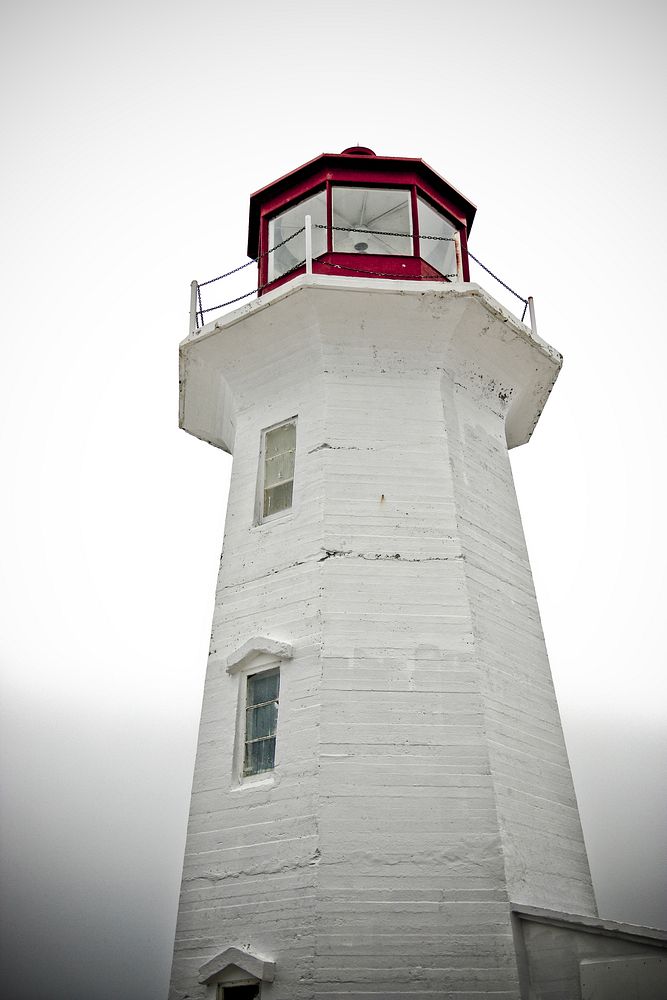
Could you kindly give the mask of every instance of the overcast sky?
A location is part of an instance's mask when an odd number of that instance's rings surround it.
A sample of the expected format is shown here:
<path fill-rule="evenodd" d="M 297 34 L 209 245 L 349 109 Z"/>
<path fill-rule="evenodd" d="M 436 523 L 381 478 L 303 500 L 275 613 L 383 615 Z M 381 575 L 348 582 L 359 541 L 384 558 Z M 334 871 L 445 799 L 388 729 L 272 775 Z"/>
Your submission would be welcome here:
<path fill-rule="evenodd" d="M 164 1000 L 167 989 L 194 753 L 231 459 L 177 429 L 177 346 L 187 332 L 189 285 L 245 261 L 248 195 L 314 155 L 362 142 L 381 154 L 421 156 L 479 206 L 469 247 L 512 286 L 535 297 L 539 333 L 565 355 L 565 366 L 531 443 L 511 456 L 600 909 L 609 918 L 666 926 L 664 788 L 665 756 L 666 391 L 665 254 L 665 6 L 656 2 L 392 2 L 106 3 L 24 1 L 2 12 L 2 379 L 0 529 L 3 697 L 3 912 L 7 1000 L 64 1000 Z"/>

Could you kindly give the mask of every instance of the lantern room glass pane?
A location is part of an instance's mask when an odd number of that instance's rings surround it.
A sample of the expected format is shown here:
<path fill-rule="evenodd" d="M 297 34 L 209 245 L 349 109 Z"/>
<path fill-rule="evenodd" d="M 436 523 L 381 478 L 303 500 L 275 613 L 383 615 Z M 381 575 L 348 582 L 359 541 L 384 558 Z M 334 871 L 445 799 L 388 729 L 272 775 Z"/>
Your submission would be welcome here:
<path fill-rule="evenodd" d="M 305 261 L 305 232 L 293 235 L 305 226 L 305 216 L 310 214 L 312 222 L 312 251 L 314 259 L 327 251 L 326 229 L 317 226 L 326 227 L 326 192 L 322 191 L 298 203 L 269 221 L 268 230 L 270 252 L 268 258 L 268 280 L 272 281 L 297 267 Z"/>
<path fill-rule="evenodd" d="M 456 228 L 440 213 L 423 200 L 418 197 L 418 207 L 420 246 L 420 257 L 445 276 L 453 280 L 458 277 L 457 245 L 458 236 Z"/>
<path fill-rule="evenodd" d="M 412 255 L 412 233 L 409 189 L 394 189 L 333 186 L 332 191 L 333 251 L 362 254 Z"/>

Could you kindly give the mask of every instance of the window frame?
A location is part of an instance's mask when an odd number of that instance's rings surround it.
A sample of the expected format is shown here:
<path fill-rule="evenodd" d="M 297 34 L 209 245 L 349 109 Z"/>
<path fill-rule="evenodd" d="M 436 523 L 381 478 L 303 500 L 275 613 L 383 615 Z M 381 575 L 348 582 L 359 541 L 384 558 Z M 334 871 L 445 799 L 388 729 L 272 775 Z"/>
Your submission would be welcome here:
<path fill-rule="evenodd" d="M 444 208 L 433 201 L 422 192 L 415 190 L 414 198 L 415 214 L 417 221 L 415 242 L 417 251 L 416 256 L 425 261 L 438 272 L 440 270 L 422 256 L 422 247 L 421 243 L 422 237 L 419 225 L 419 203 L 421 202 L 437 215 L 441 216 L 454 232 L 454 246 L 456 262 L 456 277 L 453 279 L 442 272 L 439 272 L 448 280 L 462 281 L 466 280 L 464 274 L 461 229 L 455 218 L 450 215 Z"/>
<path fill-rule="evenodd" d="M 260 437 L 259 464 L 257 486 L 257 494 L 255 504 L 255 516 L 254 521 L 256 526 L 291 516 L 294 508 L 296 477 L 297 434 L 298 426 L 298 415 L 294 415 L 262 429 Z M 264 514 L 264 499 L 266 468 L 266 439 L 268 434 L 273 431 L 294 423 L 295 430 L 294 453 L 294 467 L 292 473 L 292 479 L 284 482 L 292 481 L 292 498 L 290 506 L 268 514 Z"/>
<path fill-rule="evenodd" d="M 267 284 L 271 284 L 285 278 L 291 274 L 291 269 L 278 274 L 274 273 L 273 260 L 273 255 L 275 251 L 271 238 L 274 233 L 274 227 L 281 217 L 299 208 L 299 206 L 319 196 L 323 196 L 324 202 L 324 216 L 326 228 L 324 234 L 325 250 L 317 250 L 317 229 L 313 234 L 314 249 L 313 260 L 327 252 L 329 227 L 328 217 L 329 207 L 329 193 L 327 183 L 307 193 L 303 193 L 297 199 L 289 202 L 276 211 L 266 216 L 265 225 L 267 254 L 266 273 L 265 279 Z M 297 270 L 304 265 L 297 265 Z M 305 211 L 304 213 L 304 226 L 305 222 Z"/>
<path fill-rule="evenodd" d="M 355 250 L 346 250 L 336 246 L 336 230 L 333 224 L 334 212 L 334 201 L 337 191 L 348 190 L 355 190 L 367 192 L 375 192 L 396 191 L 405 193 L 405 201 L 408 212 L 408 233 L 395 235 L 409 240 L 410 249 L 404 252 L 396 251 L 378 251 L 368 256 L 409 257 L 415 256 L 415 237 L 417 233 L 414 208 L 414 185 L 406 184 L 396 184 L 379 182 L 369 183 L 339 182 L 331 181 L 327 190 L 328 207 L 327 220 L 328 232 L 331 236 L 328 246 L 329 252 L 350 255 L 355 255 Z M 373 235 L 373 231 L 369 229 L 369 235 Z M 359 233 L 364 232 L 360 228 Z"/>
<path fill-rule="evenodd" d="M 278 730 L 278 719 L 280 700 L 280 663 L 249 670 L 243 674 L 244 691 L 243 698 L 242 731 L 240 745 L 240 777 L 242 782 L 256 780 L 262 780 L 274 773 L 276 766 L 277 736 Z M 248 709 L 274 703 L 276 704 L 276 715 L 275 730 L 273 736 L 274 743 L 273 762 L 272 767 L 257 771 L 246 771 L 246 752 L 249 743 L 270 739 L 270 736 L 248 741 Z M 257 677 L 265 677 L 274 675 L 278 677 L 277 694 L 275 699 L 257 705 L 249 706 L 248 701 L 248 691 L 251 679 Z"/>
<path fill-rule="evenodd" d="M 259 264 L 259 295 L 278 288 L 293 275 L 268 281 L 268 219 L 323 188 L 327 191 L 327 254 L 313 262 L 313 273 L 329 275 L 332 267 L 340 267 L 345 273 L 354 274 L 350 267 L 357 255 L 348 252 L 339 260 L 332 260 L 331 229 L 332 185 L 412 188 L 412 216 L 415 241 L 418 226 L 415 198 L 417 193 L 450 219 L 458 231 L 461 251 L 461 276 L 464 283 L 470 280 L 467 251 L 468 232 L 475 217 L 475 206 L 420 159 L 411 158 L 372 156 L 368 153 L 357 155 L 323 154 L 263 188 L 252 196 L 248 252 Z M 388 277 L 430 280 L 431 276 L 412 263 L 421 261 L 416 242 L 413 255 L 397 258 L 386 255 L 383 260 L 393 262 L 389 267 L 376 266 L 375 270 L 389 270 Z M 394 266 L 397 260 L 409 263 L 408 268 Z M 295 271 L 296 275 L 305 272 L 305 267 Z"/>

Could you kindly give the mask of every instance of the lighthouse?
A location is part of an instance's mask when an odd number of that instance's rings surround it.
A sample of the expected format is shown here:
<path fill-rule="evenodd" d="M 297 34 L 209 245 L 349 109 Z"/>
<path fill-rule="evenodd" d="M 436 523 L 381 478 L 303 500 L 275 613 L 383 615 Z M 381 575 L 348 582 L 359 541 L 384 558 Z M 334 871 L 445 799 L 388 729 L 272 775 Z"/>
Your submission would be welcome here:
<path fill-rule="evenodd" d="M 507 450 L 528 443 L 561 367 L 561 355 L 469 278 L 467 242 L 476 207 L 424 162 L 355 148 L 316 157 L 250 196 L 248 255 L 258 262 L 258 297 L 210 321 L 194 288 L 192 328 L 181 346 L 180 426 L 234 456 L 195 768 L 172 970 L 170 1000 L 388 1000 L 539 997 L 540 947 L 565 949 L 581 992 L 581 956 L 638 953 L 638 941 L 600 926 Z"/>

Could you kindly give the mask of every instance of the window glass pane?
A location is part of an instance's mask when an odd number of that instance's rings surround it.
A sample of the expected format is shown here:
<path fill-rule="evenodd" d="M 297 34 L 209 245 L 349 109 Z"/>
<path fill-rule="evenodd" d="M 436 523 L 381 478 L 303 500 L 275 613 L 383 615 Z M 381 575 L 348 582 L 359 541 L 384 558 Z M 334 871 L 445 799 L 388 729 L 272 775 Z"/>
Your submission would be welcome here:
<path fill-rule="evenodd" d="M 292 507 L 296 433 L 296 422 L 293 420 L 265 432 L 264 439 L 264 454 L 262 518 Z"/>
<path fill-rule="evenodd" d="M 408 189 L 363 188 L 334 186 L 332 192 L 333 231 L 333 249 L 338 252 L 392 255 L 412 255 L 410 193 Z"/>
<path fill-rule="evenodd" d="M 266 432 L 265 439 L 265 454 L 267 458 L 271 458 L 277 455 L 284 454 L 295 449 L 296 425 L 293 421 L 280 426 Z"/>
<path fill-rule="evenodd" d="M 293 495 L 293 482 L 289 481 L 280 485 L 264 489 L 263 517 L 267 517 L 280 511 L 291 508 Z"/>
<path fill-rule="evenodd" d="M 247 706 L 259 705 L 278 698 L 279 686 L 279 673 L 277 670 L 272 672 L 252 675 L 248 677 L 247 700 Z"/>
<path fill-rule="evenodd" d="M 246 744 L 246 749 L 244 767 L 244 775 L 256 774 L 273 769 L 275 764 L 275 737 L 268 738 Z"/>
<path fill-rule="evenodd" d="M 285 455 L 279 455 L 273 458 L 268 459 L 265 464 L 265 488 L 276 486 L 283 482 L 293 479 L 294 463 L 294 451 Z"/>
<path fill-rule="evenodd" d="M 326 229 L 315 226 L 326 226 L 326 192 L 323 191 L 298 203 L 269 221 L 269 248 L 272 249 L 302 228 L 305 224 L 305 215 L 311 215 L 312 225 L 312 251 L 314 259 L 327 251 Z M 268 280 L 272 281 L 294 268 L 305 260 L 305 233 L 302 232 L 270 254 L 268 258 Z"/>
<path fill-rule="evenodd" d="M 277 701 L 271 701 L 266 704 L 256 707 L 246 709 L 246 739 L 249 741 L 275 735 L 278 708 Z"/>
<path fill-rule="evenodd" d="M 249 775 L 272 769 L 274 765 L 275 755 L 275 735 L 277 726 L 279 683 L 279 670 L 268 671 L 247 677 L 246 714 L 244 765 L 244 775 Z"/>
<path fill-rule="evenodd" d="M 420 198 L 418 198 L 419 229 L 420 235 L 420 257 L 445 276 L 452 278 L 457 278 L 456 229 L 445 217 Z M 424 237 L 439 237 L 436 239 L 429 239 Z"/>

